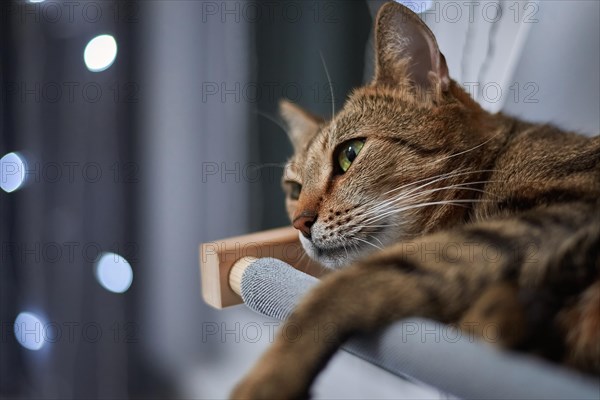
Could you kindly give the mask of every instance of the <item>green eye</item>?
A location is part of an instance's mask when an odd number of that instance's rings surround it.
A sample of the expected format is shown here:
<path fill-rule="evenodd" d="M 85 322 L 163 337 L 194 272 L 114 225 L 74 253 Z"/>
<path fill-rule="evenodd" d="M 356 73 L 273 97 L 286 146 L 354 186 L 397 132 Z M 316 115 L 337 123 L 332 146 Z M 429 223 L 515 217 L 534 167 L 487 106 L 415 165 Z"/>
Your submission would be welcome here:
<path fill-rule="evenodd" d="M 338 157 L 338 162 L 340 167 L 343 172 L 346 172 L 352 163 L 356 158 L 364 145 L 364 140 L 355 139 L 344 143 L 339 151 Z"/>
<path fill-rule="evenodd" d="M 287 182 L 289 186 L 289 190 L 288 194 L 291 199 L 294 200 L 298 200 L 301 192 L 302 187 L 299 183 L 290 181 L 288 182 Z"/>

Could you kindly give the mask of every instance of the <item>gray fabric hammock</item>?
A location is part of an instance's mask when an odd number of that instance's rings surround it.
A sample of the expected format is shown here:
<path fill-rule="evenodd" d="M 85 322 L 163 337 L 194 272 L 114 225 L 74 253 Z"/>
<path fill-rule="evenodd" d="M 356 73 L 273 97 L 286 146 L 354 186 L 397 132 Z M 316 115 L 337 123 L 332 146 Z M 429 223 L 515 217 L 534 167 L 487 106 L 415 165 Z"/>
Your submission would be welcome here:
<path fill-rule="evenodd" d="M 355 337 L 341 347 L 346 351 L 374 364 L 398 376 L 420 381 L 460 398 L 497 399 L 600 399 L 600 381 L 553 365 L 529 356 L 500 351 L 472 339 L 440 323 L 423 319 L 406 319 L 390 326 L 378 334 L 367 337 Z M 279 260 L 271 258 L 263 258 L 254 262 L 244 271 L 241 281 L 241 293 L 245 304 L 258 313 L 281 320 L 288 316 L 305 293 L 318 282 L 316 278 L 301 272 Z"/>

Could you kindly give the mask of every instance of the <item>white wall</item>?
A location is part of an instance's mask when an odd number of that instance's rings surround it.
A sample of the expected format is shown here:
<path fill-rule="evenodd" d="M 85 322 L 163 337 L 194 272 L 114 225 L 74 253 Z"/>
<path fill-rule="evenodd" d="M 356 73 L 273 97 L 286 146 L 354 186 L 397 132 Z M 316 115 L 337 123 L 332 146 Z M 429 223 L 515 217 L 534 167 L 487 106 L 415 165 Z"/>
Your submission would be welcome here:
<path fill-rule="evenodd" d="M 551 122 L 564 129 L 575 130 L 592 135 L 600 133 L 600 2 L 583 0 L 527 1 L 500 1 L 494 0 L 469 2 L 407 0 L 399 2 L 422 12 L 421 17 L 435 33 L 441 50 L 447 60 L 451 76 L 466 87 L 485 108 L 493 112 L 501 111 L 535 122 Z M 372 9 L 376 8 L 383 2 L 372 2 Z"/>
<path fill-rule="evenodd" d="M 533 26 L 526 41 L 523 52 L 511 81 L 523 83 L 534 82 L 538 85 L 537 103 L 508 101 L 503 108 L 509 114 L 521 116 L 529 120 L 540 122 L 552 122 L 565 129 L 576 130 L 593 135 L 600 134 L 600 1 L 540 1 L 539 22 Z"/>

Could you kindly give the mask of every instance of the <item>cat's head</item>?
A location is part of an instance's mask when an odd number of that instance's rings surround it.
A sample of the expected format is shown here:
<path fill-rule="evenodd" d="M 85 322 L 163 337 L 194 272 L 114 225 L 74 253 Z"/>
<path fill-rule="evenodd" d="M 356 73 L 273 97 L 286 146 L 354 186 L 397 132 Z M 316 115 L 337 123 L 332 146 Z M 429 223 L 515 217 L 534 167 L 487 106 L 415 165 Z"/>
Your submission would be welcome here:
<path fill-rule="evenodd" d="M 481 133 L 485 113 L 449 76 L 444 56 L 440 53 L 434 35 L 414 13 L 397 3 L 387 3 L 379 12 L 375 27 L 376 49 L 376 72 L 372 83 L 354 91 L 338 114 L 329 122 L 315 116 L 286 101 L 281 103 L 281 113 L 289 127 L 288 131 L 295 153 L 288 163 L 283 179 L 288 214 L 294 226 L 299 230 L 301 242 L 309 255 L 326 266 L 334 268 L 346 265 L 355 259 L 400 239 L 404 240 L 449 224 L 466 216 L 463 206 L 477 193 L 458 186 L 481 179 L 477 172 L 485 161 L 481 149 L 469 150 L 485 140 Z"/>

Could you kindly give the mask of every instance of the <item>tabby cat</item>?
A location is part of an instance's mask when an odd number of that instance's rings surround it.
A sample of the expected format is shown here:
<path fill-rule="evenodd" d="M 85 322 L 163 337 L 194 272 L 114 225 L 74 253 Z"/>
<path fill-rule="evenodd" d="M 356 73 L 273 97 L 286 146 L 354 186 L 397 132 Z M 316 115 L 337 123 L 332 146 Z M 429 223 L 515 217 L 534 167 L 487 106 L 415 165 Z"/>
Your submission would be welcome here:
<path fill-rule="evenodd" d="M 289 342 L 281 335 L 242 382 L 234 390 L 232 398 L 289 399 L 307 397 L 311 382 L 336 350 L 351 334 L 372 332 L 405 317 L 418 316 L 463 326 L 483 327 L 494 323 L 500 330 L 499 345 L 534 353 L 596 375 L 600 369 L 600 139 L 562 131 L 552 126 L 533 124 L 483 110 L 448 74 L 448 68 L 433 35 L 415 13 L 392 1 L 381 8 L 376 19 L 376 71 L 372 83 L 353 92 L 340 112 L 327 122 L 285 101 L 280 105 L 295 151 L 284 179 L 288 213 L 309 256 L 334 270 L 304 299 L 287 321 L 310 333 L 320 326 L 336 326 L 334 335 L 317 342 L 312 334 Z"/>

